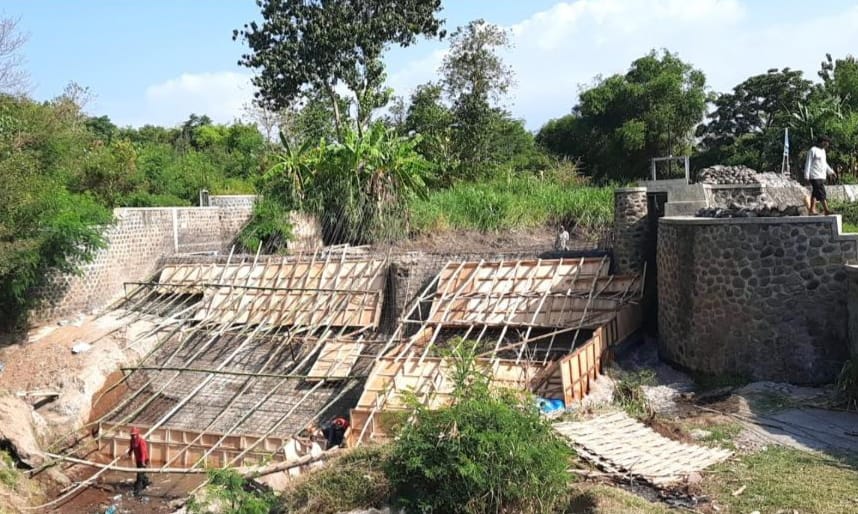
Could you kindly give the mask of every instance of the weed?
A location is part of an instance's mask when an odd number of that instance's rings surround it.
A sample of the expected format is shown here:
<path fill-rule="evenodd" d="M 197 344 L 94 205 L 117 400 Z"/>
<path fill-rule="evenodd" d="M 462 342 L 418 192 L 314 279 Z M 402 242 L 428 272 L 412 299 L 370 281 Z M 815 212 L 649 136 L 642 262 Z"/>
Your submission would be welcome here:
<path fill-rule="evenodd" d="M 644 387 L 656 384 L 656 377 L 654 371 L 650 370 L 641 370 L 636 372 L 621 372 L 620 376 L 616 378 L 615 386 L 613 394 L 613 401 L 631 416 L 638 418 L 648 418 L 652 416 L 653 411 L 645 395 Z"/>
<path fill-rule="evenodd" d="M 391 485 L 384 473 L 384 464 L 387 459 L 386 449 L 378 446 L 361 446 L 334 459 L 322 469 L 302 477 L 283 494 L 281 504 L 288 512 L 298 514 L 333 514 L 357 509 L 380 508 L 390 501 Z"/>
<path fill-rule="evenodd" d="M 188 512 L 194 514 L 201 514 L 214 511 L 226 514 L 275 514 L 282 511 L 277 510 L 277 500 L 272 492 L 255 487 L 253 482 L 247 480 L 234 470 L 230 469 L 213 469 L 208 472 L 209 483 L 206 488 L 205 499 L 190 498 L 187 507 Z"/>
<path fill-rule="evenodd" d="M 15 488 L 19 479 L 19 473 L 16 468 L 15 463 L 10 454 L 5 451 L 0 450 L 0 483 L 1 483 L 10 488 Z"/>
<path fill-rule="evenodd" d="M 858 364 L 853 360 L 848 360 L 844 365 L 836 381 L 836 388 L 839 401 L 843 403 L 847 409 L 858 409 Z"/>

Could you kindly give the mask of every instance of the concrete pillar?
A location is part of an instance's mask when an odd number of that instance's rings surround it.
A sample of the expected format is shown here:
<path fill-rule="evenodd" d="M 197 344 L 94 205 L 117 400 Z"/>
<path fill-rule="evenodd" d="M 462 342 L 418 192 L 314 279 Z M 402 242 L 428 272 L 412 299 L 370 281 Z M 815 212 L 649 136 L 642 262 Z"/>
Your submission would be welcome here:
<path fill-rule="evenodd" d="M 640 273 L 643 269 L 643 264 L 645 260 L 649 234 L 648 208 L 646 188 L 640 187 L 619 188 L 614 191 L 614 239 L 613 252 L 615 272 L 619 274 L 630 273 Z"/>

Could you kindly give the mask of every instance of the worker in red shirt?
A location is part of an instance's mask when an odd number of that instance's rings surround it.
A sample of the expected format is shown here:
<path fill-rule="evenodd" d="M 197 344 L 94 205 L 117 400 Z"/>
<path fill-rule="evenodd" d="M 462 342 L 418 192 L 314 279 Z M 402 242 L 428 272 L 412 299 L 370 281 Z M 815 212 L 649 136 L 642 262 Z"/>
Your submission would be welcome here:
<path fill-rule="evenodd" d="M 144 469 L 148 467 L 149 463 L 149 458 L 148 445 L 140 433 L 139 429 L 135 427 L 131 429 L 130 446 L 128 452 L 129 457 L 133 454 L 137 469 Z M 150 480 L 144 471 L 138 471 L 134 487 L 134 496 L 140 496 L 143 489 L 150 485 Z"/>

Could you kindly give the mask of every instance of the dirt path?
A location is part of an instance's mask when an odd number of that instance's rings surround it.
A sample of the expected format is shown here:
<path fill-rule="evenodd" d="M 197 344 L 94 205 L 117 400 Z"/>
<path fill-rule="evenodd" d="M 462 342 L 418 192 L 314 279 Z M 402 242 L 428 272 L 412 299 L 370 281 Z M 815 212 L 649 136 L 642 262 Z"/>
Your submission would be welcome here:
<path fill-rule="evenodd" d="M 858 413 L 812 408 L 793 408 L 769 414 L 754 415 L 751 422 L 754 428 L 754 435 L 765 438 L 769 441 L 806 451 L 818 451 L 838 457 L 858 458 Z"/>

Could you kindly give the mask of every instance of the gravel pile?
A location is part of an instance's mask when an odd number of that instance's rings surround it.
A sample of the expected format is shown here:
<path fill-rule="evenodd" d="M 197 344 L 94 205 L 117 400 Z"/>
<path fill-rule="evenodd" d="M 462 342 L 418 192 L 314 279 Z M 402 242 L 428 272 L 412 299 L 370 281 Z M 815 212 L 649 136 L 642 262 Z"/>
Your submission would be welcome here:
<path fill-rule="evenodd" d="M 698 175 L 698 182 L 705 184 L 759 184 L 756 171 L 748 167 L 739 165 L 735 166 L 716 165 L 701 170 Z"/>

